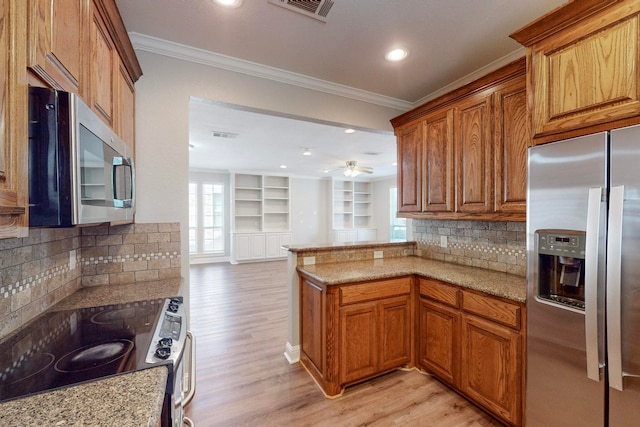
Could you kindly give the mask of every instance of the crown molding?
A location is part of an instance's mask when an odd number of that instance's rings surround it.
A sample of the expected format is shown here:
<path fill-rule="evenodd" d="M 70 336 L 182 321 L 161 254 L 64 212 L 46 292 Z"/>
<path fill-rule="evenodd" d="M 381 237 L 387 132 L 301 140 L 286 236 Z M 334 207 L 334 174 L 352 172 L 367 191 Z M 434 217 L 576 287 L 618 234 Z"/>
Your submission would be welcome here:
<path fill-rule="evenodd" d="M 264 65 L 169 41 L 130 31 L 129 35 L 134 49 L 213 67 L 308 89 L 395 109 L 405 111 L 412 109 L 416 104 L 414 103 L 346 86 Z"/>
<path fill-rule="evenodd" d="M 463 86 L 489 74 L 508 64 L 525 56 L 527 50 L 523 47 L 521 47 L 516 50 L 459 79 L 436 91 L 416 101 L 413 106 L 415 108 L 425 103 L 448 93 Z"/>

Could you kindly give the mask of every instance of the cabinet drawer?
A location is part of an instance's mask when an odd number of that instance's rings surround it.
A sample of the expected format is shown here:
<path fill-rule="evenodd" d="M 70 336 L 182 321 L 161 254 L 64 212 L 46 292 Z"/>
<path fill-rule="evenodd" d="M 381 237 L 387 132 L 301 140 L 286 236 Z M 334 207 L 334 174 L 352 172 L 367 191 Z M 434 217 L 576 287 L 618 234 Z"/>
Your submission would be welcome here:
<path fill-rule="evenodd" d="M 494 321 L 519 330 L 521 326 L 521 309 L 519 305 L 500 300 L 493 297 L 472 293 L 467 291 L 463 291 L 463 295 L 462 306 L 463 310 Z"/>
<path fill-rule="evenodd" d="M 420 294 L 423 296 L 450 306 L 458 308 L 459 306 L 459 289 L 456 287 L 437 280 L 431 279 L 421 278 L 419 279 L 420 287 Z"/>
<path fill-rule="evenodd" d="M 346 286 L 341 286 L 340 291 L 340 304 L 342 305 L 373 300 L 392 296 L 410 294 L 411 290 L 411 278 L 407 277 L 405 278 L 391 279 Z"/>

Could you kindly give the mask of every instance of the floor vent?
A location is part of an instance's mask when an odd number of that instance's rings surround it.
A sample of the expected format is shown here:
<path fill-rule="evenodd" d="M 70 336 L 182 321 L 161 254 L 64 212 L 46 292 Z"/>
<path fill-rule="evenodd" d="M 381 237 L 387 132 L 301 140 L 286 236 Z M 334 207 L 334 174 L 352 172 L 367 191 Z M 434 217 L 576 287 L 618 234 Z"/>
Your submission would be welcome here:
<path fill-rule="evenodd" d="M 325 22 L 328 14 L 332 7 L 334 2 L 330 0 L 268 0 L 268 2 L 285 8 L 319 20 Z"/>

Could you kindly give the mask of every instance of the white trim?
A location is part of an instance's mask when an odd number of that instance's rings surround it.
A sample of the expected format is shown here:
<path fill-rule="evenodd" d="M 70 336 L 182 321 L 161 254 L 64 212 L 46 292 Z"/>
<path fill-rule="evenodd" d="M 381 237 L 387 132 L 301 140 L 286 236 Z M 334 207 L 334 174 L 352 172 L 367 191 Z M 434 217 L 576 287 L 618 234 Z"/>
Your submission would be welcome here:
<path fill-rule="evenodd" d="M 290 364 L 298 363 L 300 360 L 300 347 L 299 345 L 293 346 L 288 342 L 286 344 L 286 349 L 284 353 L 285 358 L 287 359 Z"/>
<path fill-rule="evenodd" d="M 381 106 L 406 111 L 410 110 L 488 74 L 524 56 L 526 52 L 524 46 L 520 48 L 424 97 L 414 102 L 386 96 L 280 69 L 177 43 L 130 31 L 129 36 L 135 49 L 209 66 L 253 76 L 348 98 Z"/>
<path fill-rule="evenodd" d="M 485 76 L 491 72 L 496 70 L 512 62 L 525 56 L 526 50 L 523 46 L 516 50 L 481 68 L 459 79 L 436 91 L 416 101 L 413 105 L 415 107 L 419 106 L 442 95 L 444 95 L 454 90 Z"/>
<path fill-rule="evenodd" d="M 276 68 L 267 66 L 205 50 L 184 45 L 138 33 L 132 32 L 128 34 L 135 49 L 209 66 L 292 85 L 382 106 L 405 111 L 412 109 L 415 104 L 407 101 L 378 94 L 323 80 Z"/>

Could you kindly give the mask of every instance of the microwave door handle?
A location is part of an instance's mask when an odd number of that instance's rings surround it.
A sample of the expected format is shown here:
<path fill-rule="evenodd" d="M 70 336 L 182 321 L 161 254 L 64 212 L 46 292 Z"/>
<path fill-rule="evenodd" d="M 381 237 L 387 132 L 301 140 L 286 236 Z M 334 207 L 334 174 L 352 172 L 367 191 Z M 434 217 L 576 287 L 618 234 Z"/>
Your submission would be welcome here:
<path fill-rule="evenodd" d="M 585 240 L 585 323 L 587 378 L 596 382 L 600 382 L 599 340 L 598 325 L 598 247 L 600 231 L 600 218 L 602 194 L 602 187 L 589 188 L 587 211 L 587 223 Z"/>
<path fill-rule="evenodd" d="M 114 204 L 116 207 L 127 208 L 133 207 L 133 195 L 134 181 L 133 163 L 131 158 L 120 156 L 114 156 L 112 162 L 112 188 Z M 130 192 L 130 198 L 120 199 L 117 194 L 116 175 L 117 167 L 127 166 L 130 174 L 131 189 Z"/>
<path fill-rule="evenodd" d="M 607 294 L 606 298 L 607 310 L 607 338 L 609 383 L 612 388 L 623 391 L 622 343 L 621 324 L 621 277 L 622 233 L 624 197 L 624 186 L 615 186 L 610 189 L 608 234 L 607 245 Z"/>

